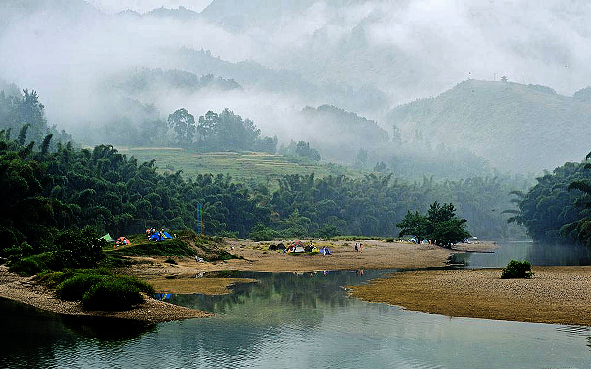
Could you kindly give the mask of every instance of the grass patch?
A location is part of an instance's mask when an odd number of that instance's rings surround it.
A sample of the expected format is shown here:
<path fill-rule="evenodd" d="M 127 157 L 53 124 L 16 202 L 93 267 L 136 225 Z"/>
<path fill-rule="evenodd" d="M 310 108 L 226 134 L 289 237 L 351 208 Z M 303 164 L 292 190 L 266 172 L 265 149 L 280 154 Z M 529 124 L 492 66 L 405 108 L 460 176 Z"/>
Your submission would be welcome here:
<path fill-rule="evenodd" d="M 86 292 L 95 285 L 105 280 L 108 277 L 104 275 L 88 274 L 79 274 L 67 279 L 58 286 L 57 291 L 57 295 L 60 299 L 68 301 L 74 301 L 81 300 Z"/>
<path fill-rule="evenodd" d="M 178 239 L 171 239 L 163 241 L 149 241 L 139 242 L 123 248 L 112 250 L 112 253 L 117 254 L 131 256 L 191 256 L 195 255 L 195 250 L 182 240 L 177 238 Z"/>
<path fill-rule="evenodd" d="M 115 278 L 117 279 L 106 278 L 94 284 L 82 295 L 82 303 L 85 310 L 92 310 L 115 311 L 127 310 L 144 301 L 140 288 L 135 284 L 125 279 Z"/>
<path fill-rule="evenodd" d="M 222 152 L 200 153 L 182 149 L 170 148 L 122 147 L 117 147 L 118 152 L 137 158 L 139 162 L 149 161 L 155 159 L 158 172 L 171 174 L 178 170 L 182 170 L 185 177 L 194 177 L 200 174 L 227 174 L 231 176 L 233 181 L 244 183 L 266 183 L 271 180 L 271 184 L 278 187 L 272 180 L 287 175 L 297 174 L 304 175 L 314 173 L 317 178 L 342 174 L 352 178 L 361 178 L 363 174 L 350 168 L 333 164 L 304 162 L 295 158 L 272 154 L 251 152 Z"/>
<path fill-rule="evenodd" d="M 151 285 L 132 276 L 120 275 L 115 275 L 108 268 L 98 268 L 94 269 L 85 269 L 67 270 L 56 272 L 47 272 L 41 273 L 35 277 L 36 281 L 56 290 L 57 297 L 66 301 L 82 301 L 85 310 L 98 310 L 117 311 L 129 309 L 135 305 L 143 302 L 142 292 L 150 296 L 155 292 Z"/>
<path fill-rule="evenodd" d="M 144 235 L 134 235 L 127 238 L 131 240 L 131 245 L 104 252 L 109 256 L 114 256 L 111 261 L 128 256 L 166 256 L 170 259 L 173 257 L 200 257 L 207 261 L 229 260 L 239 258 L 229 253 L 222 248 L 224 244 L 223 238 L 219 237 L 200 236 L 190 230 L 177 231 L 177 238 L 160 241 L 147 241 Z M 164 262 L 169 262 L 168 259 Z"/>

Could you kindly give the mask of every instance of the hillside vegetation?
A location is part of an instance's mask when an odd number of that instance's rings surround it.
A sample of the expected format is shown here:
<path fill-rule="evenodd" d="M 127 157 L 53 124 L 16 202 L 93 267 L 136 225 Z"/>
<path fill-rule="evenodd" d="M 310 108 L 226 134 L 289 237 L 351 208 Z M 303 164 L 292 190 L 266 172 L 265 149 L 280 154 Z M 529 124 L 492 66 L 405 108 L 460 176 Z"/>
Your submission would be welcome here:
<path fill-rule="evenodd" d="M 171 174 L 181 169 L 185 177 L 193 177 L 197 175 L 211 173 L 229 175 L 235 182 L 250 183 L 248 184 L 263 183 L 273 185 L 273 181 L 286 175 L 299 174 L 306 175 L 314 173 L 318 177 L 344 174 L 351 177 L 362 177 L 361 173 L 349 168 L 333 164 L 325 164 L 278 155 L 256 152 L 220 152 L 200 153 L 178 148 L 121 147 L 116 147 L 120 153 L 135 157 L 140 162 L 146 162 L 154 159 L 158 172 Z"/>
<path fill-rule="evenodd" d="M 440 144 L 465 147 L 476 154 L 484 157 L 495 167 L 501 170 L 528 171 L 538 172 L 544 169 L 553 168 L 567 161 L 580 161 L 588 151 L 587 137 L 591 132 L 591 103 L 577 95 L 570 97 L 557 94 L 552 88 L 536 85 L 525 85 L 516 83 L 467 80 L 436 97 L 419 100 L 397 107 L 388 114 L 388 121 L 400 130 L 403 139 L 434 146 Z"/>

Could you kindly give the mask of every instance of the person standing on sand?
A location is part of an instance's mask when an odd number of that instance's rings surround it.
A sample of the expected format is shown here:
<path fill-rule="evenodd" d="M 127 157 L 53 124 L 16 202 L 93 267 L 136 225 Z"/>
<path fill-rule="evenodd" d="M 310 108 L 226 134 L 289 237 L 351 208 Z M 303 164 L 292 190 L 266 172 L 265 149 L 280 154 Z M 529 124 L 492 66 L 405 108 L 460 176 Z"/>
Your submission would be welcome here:
<path fill-rule="evenodd" d="M 356 241 L 354 248 L 357 253 L 359 251 L 358 244 Z"/>

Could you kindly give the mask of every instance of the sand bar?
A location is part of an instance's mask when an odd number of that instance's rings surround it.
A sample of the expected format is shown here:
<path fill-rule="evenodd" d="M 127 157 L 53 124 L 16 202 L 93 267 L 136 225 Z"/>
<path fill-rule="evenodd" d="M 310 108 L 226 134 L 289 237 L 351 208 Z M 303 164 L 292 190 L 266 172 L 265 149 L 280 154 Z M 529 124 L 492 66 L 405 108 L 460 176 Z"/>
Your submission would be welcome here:
<path fill-rule="evenodd" d="M 401 306 L 407 309 L 450 316 L 470 317 L 501 320 L 562 324 L 591 326 L 591 267 L 537 267 L 533 266 L 534 276 L 530 279 L 500 279 L 501 269 L 416 271 L 395 273 L 390 277 L 374 280 L 365 285 L 351 287 L 350 295 L 370 302 L 381 302 Z"/>

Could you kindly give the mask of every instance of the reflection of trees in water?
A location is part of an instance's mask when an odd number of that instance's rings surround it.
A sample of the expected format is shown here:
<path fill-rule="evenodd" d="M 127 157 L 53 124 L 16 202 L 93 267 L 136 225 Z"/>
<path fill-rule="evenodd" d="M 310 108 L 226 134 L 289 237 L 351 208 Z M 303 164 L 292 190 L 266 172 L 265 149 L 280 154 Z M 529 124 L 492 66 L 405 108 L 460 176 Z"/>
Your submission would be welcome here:
<path fill-rule="evenodd" d="M 583 245 L 565 244 L 552 244 L 532 243 L 530 248 L 527 251 L 526 259 L 535 265 L 558 265 L 562 266 L 575 265 L 587 265 L 591 264 L 591 249 Z"/>
<path fill-rule="evenodd" d="M 356 284 L 368 278 L 368 272 L 364 277 L 354 272 L 306 273 L 259 273 L 245 272 L 231 277 L 253 278 L 259 282 L 235 285 L 231 294 L 214 296 L 195 295 L 175 295 L 168 301 L 180 305 L 214 312 L 218 314 L 217 318 L 189 322 L 196 325 L 196 329 L 187 330 L 181 335 L 170 337 L 180 344 L 190 341 L 205 351 L 209 352 L 208 357 L 240 358 L 244 351 L 255 355 L 264 348 L 267 340 L 282 340 L 294 334 L 304 334 L 320 326 L 325 316 L 329 316 L 336 309 L 347 306 L 352 303 L 341 286 Z M 375 278 L 377 273 L 370 273 Z"/>
<path fill-rule="evenodd" d="M 0 298 L 0 314 L 2 318 L 2 344 L 0 344 L 0 367 L 5 368 L 9 367 L 38 368 L 58 367 L 57 363 L 61 361 L 70 354 L 76 355 L 80 344 L 88 340 L 102 348 L 109 348 L 123 345 L 131 340 L 135 340 L 147 333 L 155 330 L 155 325 L 148 325 L 117 319 L 92 319 L 68 316 L 61 316 L 57 314 L 42 312 L 32 307 L 13 301 Z"/>
<path fill-rule="evenodd" d="M 591 265 L 591 248 L 580 245 L 566 244 L 557 244 L 526 242 L 504 242 L 500 248 L 494 250 L 494 253 L 472 253 L 456 254 L 452 255 L 452 262 L 458 263 L 464 262 L 466 265 L 474 267 L 505 267 L 511 259 L 522 260 L 527 260 L 535 266 L 549 265 L 560 266 L 568 266 Z"/>
<path fill-rule="evenodd" d="M 259 320 L 267 325 L 271 322 L 278 324 L 284 324 L 296 320 L 311 326 L 320 323 L 323 313 L 338 307 L 348 306 L 351 301 L 340 286 L 356 284 L 360 282 L 377 276 L 377 272 L 372 272 L 361 275 L 354 272 L 330 272 L 325 275 L 321 272 L 291 273 L 256 273 L 244 272 L 239 277 L 257 279 L 258 283 L 239 284 L 233 287 L 231 294 L 211 296 L 197 295 L 174 295 L 169 302 L 192 308 L 214 312 L 218 314 L 226 314 L 228 318 L 235 319 L 242 317 L 246 320 L 255 321 Z"/>
<path fill-rule="evenodd" d="M 92 340 L 98 343 L 99 348 L 108 348 L 121 346 L 133 340 L 137 340 L 145 334 L 153 332 L 157 329 L 155 324 L 148 324 L 131 320 L 97 317 L 86 317 L 62 316 L 62 322 L 64 327 L 84 340 Z"/>
<path fill-rule="evenodd" d="M 44 368 L 56 366 L 56 349 L 55 342 L 60 342 L 60 347 L 76 347 L 76 338 L 64 330 L 58 315 L 49 313 L 44 313 L 32 307 L 16 302 L 0 298 L 0 310 L 2 317 L 2 344 L 0 344 L 0 367 Z"/>

